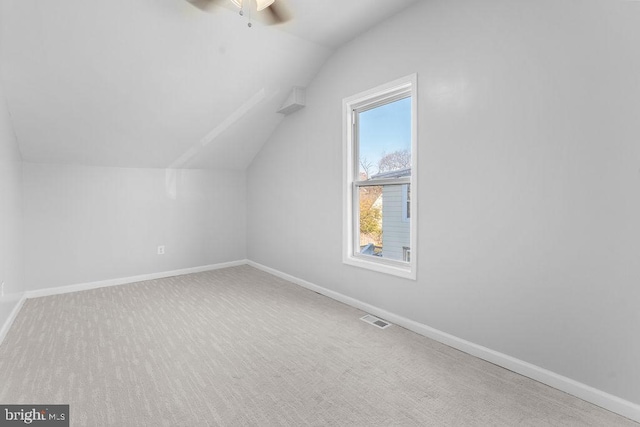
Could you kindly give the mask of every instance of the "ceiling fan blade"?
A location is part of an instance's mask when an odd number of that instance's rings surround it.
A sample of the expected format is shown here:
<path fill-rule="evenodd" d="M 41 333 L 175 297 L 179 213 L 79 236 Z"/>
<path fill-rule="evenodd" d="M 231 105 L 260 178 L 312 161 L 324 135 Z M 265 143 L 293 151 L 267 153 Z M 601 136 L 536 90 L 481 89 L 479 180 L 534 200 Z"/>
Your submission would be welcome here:
<path fill-rule="evenodd" d="M 185 0 L 194 6 L 206 12 L 210 12 L 214 10 L 216 6 L 220 5 L 222 2 L 222 0 Z"/>
<path fill-rule="evenodd" d="M 275 25 L 283 23 L 288 21 L 292 19 L 292 16 L 288 8 L 283 0 L 276 0 L 275 2 L 261 12 L 263 16 L 263 20 L 269 25 Z"/>

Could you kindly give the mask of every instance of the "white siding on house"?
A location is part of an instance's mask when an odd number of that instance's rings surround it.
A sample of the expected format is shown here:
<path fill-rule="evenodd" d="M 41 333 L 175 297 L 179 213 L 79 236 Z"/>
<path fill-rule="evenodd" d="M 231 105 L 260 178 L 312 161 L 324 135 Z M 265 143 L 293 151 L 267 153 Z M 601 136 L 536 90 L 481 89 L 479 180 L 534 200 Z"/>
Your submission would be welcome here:
<path fill-rule="evenodd" d="M 396 260 L 403 260 L 403 247 L 410 247 L 410 223 L 404 219 L 404 214 L 402 206 L 403 199 L 402 194 L 404 185 L 387 185 L 383 187 L 383 222 L 382 226 L 383 232 L 383 257 Z"/>

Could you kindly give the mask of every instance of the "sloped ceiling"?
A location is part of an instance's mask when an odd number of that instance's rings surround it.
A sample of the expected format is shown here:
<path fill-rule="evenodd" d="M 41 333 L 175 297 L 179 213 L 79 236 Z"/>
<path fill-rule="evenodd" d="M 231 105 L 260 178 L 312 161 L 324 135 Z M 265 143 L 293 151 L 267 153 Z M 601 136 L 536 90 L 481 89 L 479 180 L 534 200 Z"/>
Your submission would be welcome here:
<path fill-rule="evenodd" d="M 286 24 L 268 27 L 255 22 L 251 29 L 230 3 L 206 14 L 183 0 L 0 0 L 1 79 L 24 161 L 36 162 L 131 167 L 245 168 L 283 118 L 277 111 L 294 86 L 306 86 L 334 49 L 382 20 L 406 7 L 416 0 L 287 0 L 294 19 Z"/>

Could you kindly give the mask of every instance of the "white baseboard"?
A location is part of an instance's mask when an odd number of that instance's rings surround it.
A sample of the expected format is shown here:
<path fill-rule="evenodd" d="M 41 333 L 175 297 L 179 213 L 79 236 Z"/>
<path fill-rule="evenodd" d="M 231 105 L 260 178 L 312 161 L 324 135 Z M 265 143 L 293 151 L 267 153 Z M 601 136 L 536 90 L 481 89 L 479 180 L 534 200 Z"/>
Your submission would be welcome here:
<path fill-rule="evenodd" d="M 1 345 L 9 330 L 14 321 L 23 305 L 26 300 L 26 295 L 23 293 L 19 298 L 9 316 L 0 329 L 0 345 Z"/>
<path fill-rule="evenodd" d="M 113 279 L 84 283 L 52 288 L 48 288 L 26 292 L 26 298 L 34 298 L 47 296 L 67 293 L 106 287 L 157 279 L 208 271 L 248 264 L 246 259 L 228 262 L 163 272 L 146 274 L 122 278 Z"/>
<path fill-rule="evenodd" d="M 631 402 L 571 379 L 529 363 L 465 340 L 379 308 L 356 299 L 328 289 L 255 262 L 248 259 L 247 264 L 251 266 L 346 304 L 377 316 L 424 336 L 527 377 L 572 395 L 586 401 L 640 423 L 640 406 Z"/>

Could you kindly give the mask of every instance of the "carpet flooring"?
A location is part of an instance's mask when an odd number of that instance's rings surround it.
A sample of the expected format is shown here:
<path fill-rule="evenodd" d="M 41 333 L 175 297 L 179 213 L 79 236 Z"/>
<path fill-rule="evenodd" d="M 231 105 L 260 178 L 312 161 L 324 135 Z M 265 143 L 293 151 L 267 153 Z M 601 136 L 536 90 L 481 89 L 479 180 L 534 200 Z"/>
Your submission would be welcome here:
<path fill-rule="evenodd" d="M 70 404 L 70 418 L 72 426 L 305 426 L 517 426 L 634 426 L 638 424 L 564 393 L 396 326 L 381 330 L 358 319 L 365 313 L 248 266 L 239 267 L 27 300 L 0 348 L 0 402 L 7 404 Z"/>

